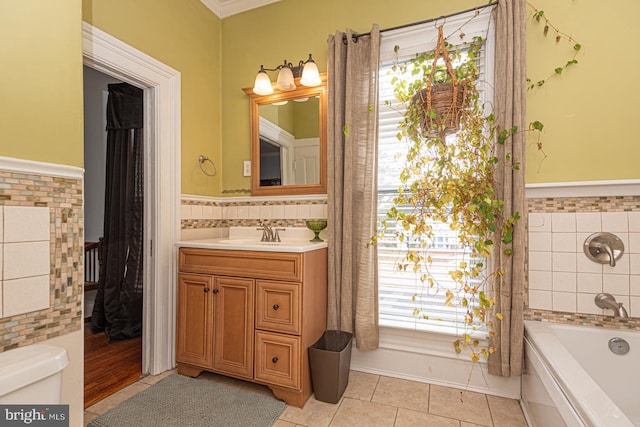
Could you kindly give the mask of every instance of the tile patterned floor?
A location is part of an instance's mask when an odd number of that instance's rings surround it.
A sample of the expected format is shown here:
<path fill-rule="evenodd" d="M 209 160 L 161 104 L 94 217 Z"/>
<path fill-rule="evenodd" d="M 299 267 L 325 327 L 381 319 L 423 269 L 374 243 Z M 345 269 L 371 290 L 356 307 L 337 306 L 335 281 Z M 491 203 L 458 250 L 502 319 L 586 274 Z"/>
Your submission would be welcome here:
<path fill-rule="evenodd" d="M 350 427 L 354 426 L 385 427 L 528 427 L 518 402 L 514 400 L 440 386 L 370 374 L 351 370 L 348 386 L 339 404 L 330 404 L 315 400 L 313 395 L 303 409 L 288 406 L 273 427 Z M 90 407 L 85 410 L 85 426 L 96 417 L 175 371 L 169 371 L 160 375 L 147 377 Z M 263 386 L 209 373 L 203 373 L 200 378 L 249 392 L 271 396 L 270 390 Z"/>

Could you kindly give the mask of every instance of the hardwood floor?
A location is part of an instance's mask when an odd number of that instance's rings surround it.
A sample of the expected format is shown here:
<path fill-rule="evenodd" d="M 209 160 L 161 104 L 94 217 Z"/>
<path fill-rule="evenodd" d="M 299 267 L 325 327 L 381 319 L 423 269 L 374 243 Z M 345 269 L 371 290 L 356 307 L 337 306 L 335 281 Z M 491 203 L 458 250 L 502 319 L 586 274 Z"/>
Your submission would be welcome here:
<path fill-rule="evenodd" d="M 84 342 L 84 407 L 86 408 L 137 381 L 142 377 L 142 343 L 140 338 L 116 342 L 109 344 L 106 333 L 92 334 L 89 324 L 85 323 Z"/>

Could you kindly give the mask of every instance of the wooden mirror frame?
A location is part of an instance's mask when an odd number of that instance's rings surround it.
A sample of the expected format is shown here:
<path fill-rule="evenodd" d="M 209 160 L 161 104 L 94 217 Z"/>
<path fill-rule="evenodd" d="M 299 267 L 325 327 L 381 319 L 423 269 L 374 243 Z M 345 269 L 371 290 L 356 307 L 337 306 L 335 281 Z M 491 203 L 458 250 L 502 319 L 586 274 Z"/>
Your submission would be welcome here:
<path fill-rule="evenodd" d="M 326 194 L 327 190 L 327 86 L 326 73 L 321 73 L 322 84 L 314 87 L 300 86 L 299 77 L 295 79 L 296 89 L 289 91 L 281 91 L 275 90 L 274 94 L 263 96 L 255 94 L 251 88 L 242 89 L 250 98 L 251 146 L 251 194 L 255 196 L 282 195 Z M 319 184 L 305 184 L 270 186 L 260 186 L 260 155 L 259 106 L 287 100 L 319 96 L 319 141 L 320 149 L 319 170 L 320 180 Z"/>

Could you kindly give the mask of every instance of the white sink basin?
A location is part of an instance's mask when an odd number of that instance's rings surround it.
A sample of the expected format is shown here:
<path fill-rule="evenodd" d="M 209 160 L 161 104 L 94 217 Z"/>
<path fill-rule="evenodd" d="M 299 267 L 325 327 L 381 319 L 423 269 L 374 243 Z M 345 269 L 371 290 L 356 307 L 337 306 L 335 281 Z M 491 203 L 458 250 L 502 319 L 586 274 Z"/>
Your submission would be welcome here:
<path fill-rule="evenodd" d="M 223 244 L 253 244 L 260 243 L 258 240 L 258 242 L 254 240 L 236 239 L 220 239 L 216 242 Z"/>

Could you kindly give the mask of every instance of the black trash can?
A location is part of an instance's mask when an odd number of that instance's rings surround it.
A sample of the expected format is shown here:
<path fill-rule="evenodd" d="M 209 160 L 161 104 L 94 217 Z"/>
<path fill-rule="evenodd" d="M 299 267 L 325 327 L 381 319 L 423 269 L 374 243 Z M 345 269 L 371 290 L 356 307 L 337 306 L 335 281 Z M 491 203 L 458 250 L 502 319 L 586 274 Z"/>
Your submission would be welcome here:
<path fill-rule="evenodd" d="M 309 347 L 309 355 L 312 381 L 315 397 L 318 400 L 329 403 L 337 403 L 343 395 L 348 383 L 353 335 L 347 332 L 336 330 L 327 330 L 316 343 Z"/>

